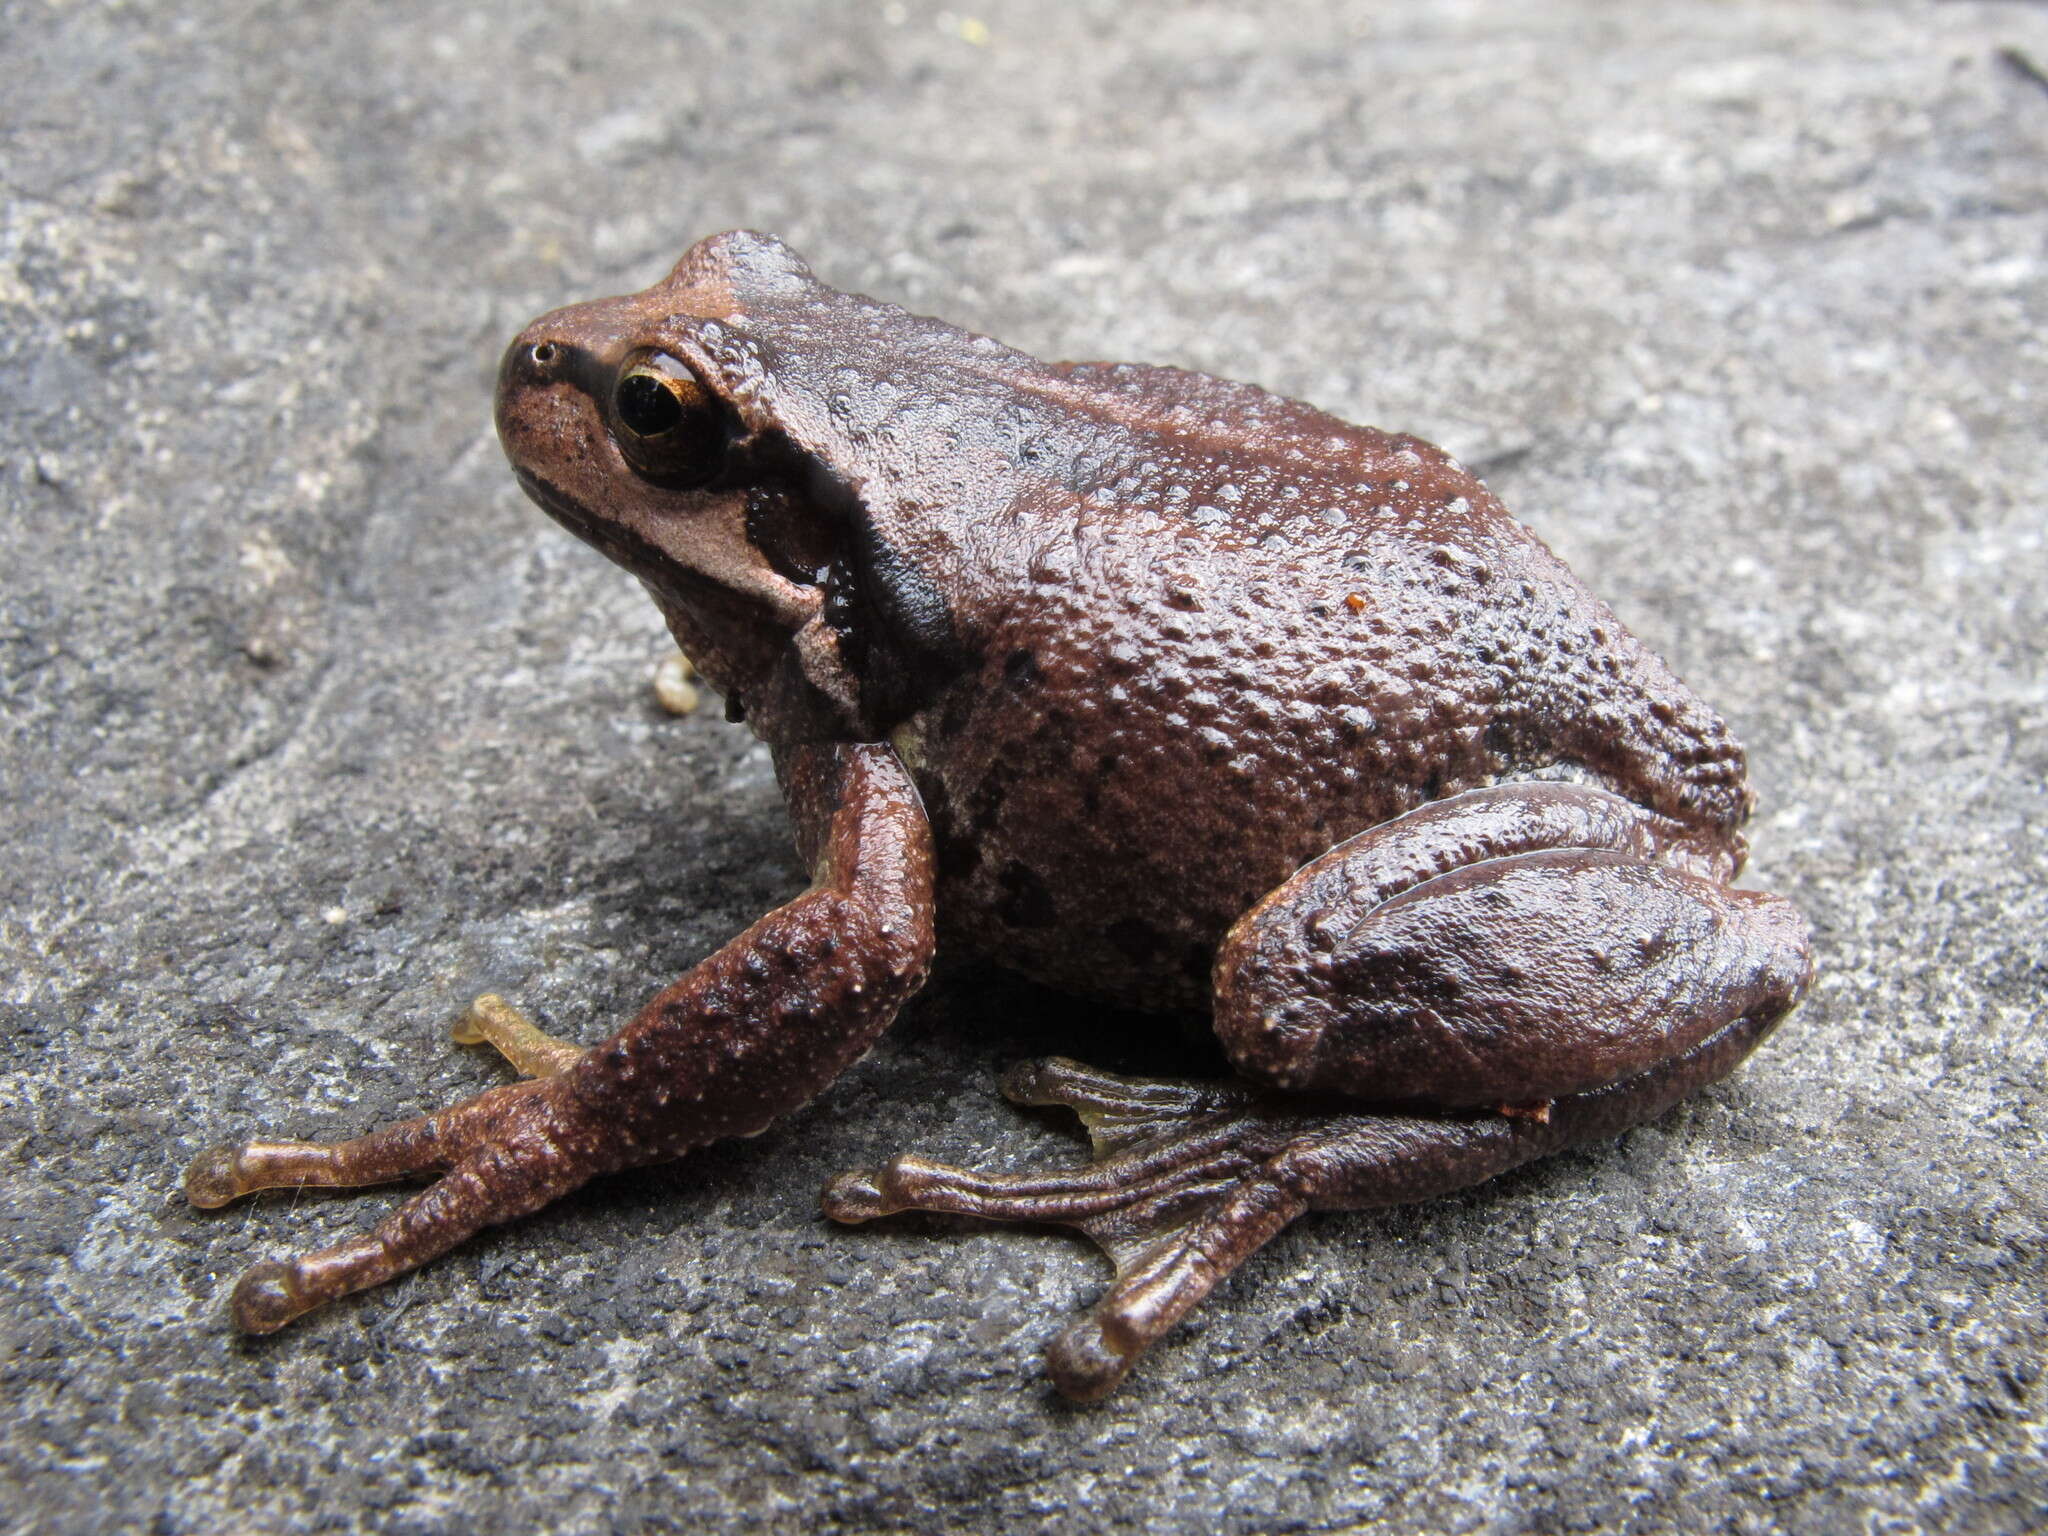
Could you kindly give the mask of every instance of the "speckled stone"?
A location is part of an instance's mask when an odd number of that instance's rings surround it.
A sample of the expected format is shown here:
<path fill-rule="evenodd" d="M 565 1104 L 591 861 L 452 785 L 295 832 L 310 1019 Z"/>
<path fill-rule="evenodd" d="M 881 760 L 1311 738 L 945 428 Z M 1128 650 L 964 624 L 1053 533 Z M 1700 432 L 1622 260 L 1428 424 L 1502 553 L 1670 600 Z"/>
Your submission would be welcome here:
<path fill-rule="evenodd" d="M 2043 1519 L 2048 917 L 2048 10 L 1983 3 L 1167 4 L 562 5 L 145 6 L 113 1 L 9 8 L 0 122 L 0 1215 L 0 1530 L 1300 1531 L 2027 1530 Z M 1078 1240 L 961 1222 L 828 1229 L 815 1202 L 829 1174 L 905 1147 L 995 1165 L 1079 1154 L 1066 1125 L 995 1099 L 1002 1065 L 1057 1049 L 1119 1069 L 1202 1070 L 1203 1046 L 955 967 L 825 1099 L 767 1136 L 603 1184 L 405 1280 L 251 1343 L 225 1331 L 223 1291 L 251 1259 L 336 1239 L 389 1206 L 388 1194 L 266 1199 L 208 1216 L 178 1199 L 176 1171 L 202 1145 L 246 1131 L 343 1136 L 504 1079 L 502 1066 L 445 1038 L 470 995 L 496 988 L 588 1039 L 799 884 L 764 752 L 709 711 L 674 720 L 649 690 L 663 635 L 639 591 L 520 500 L 489 433 L 489 381 L 503 339 L 551 304 L 646 284 L 696 235 L 739 224 L 781 232 L 832 282 L 942 314 L 1040 354 L 1173 362 L 1259 382 L 1458 453 L 1716 706 L 1750 746 L 1761 798 L 1752 875 L 1813 918 L 1821 973 L 1812 998 L 1741 1074 L 1650 1128 L 1427 1206 L 1302 1221 L 1173 1334 L 1107 1404 L 1073 1410 L 1044 1386 L 1038 1352 L 1105 1278 Z"/>

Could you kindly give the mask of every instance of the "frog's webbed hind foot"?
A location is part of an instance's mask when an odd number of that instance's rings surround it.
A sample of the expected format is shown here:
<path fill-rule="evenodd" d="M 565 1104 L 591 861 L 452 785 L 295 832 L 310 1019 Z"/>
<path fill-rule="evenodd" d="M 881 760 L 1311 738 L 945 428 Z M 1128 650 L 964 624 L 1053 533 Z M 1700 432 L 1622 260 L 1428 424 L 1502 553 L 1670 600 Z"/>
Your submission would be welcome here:
<path fill-rule="evenodd" d="M 1000 1090 L 1012 1103 L 1037 1107 L 1057 1106 L 1072 1109 L 1083 1123 L 1098 1158 L 1123 1149 L 1204 1115 L 1242 1109 L 1254 1102 L 1257 1094 L 1248 1084 L 1126 1077 L 1094 1069 L 1070 1058 L 1052 1057 L 1017 1063 L 1002 1076 Z"/>
<path fill-rule="evenodd" d="M 1186 1315 L 1221 1279 L 1308 1206 L 1274 1163 L 1308 1127 L 1307 1117 L 1263 1108 L 1259 1092 L 1245 1084 L 1129 1079 L 1054 1058 L 1013 1068 L 1003 1079 L 1003 1092 L 1016 1103 L 1072 1107 L 1089 1131 L 1097 1159 L 1085 1166 L 1021 1175 L 982 1174 L 905 1154 L 880 1168 L 842 1174 L 825 1190 L 824 1211 L 836 1221 L 857 1222 L 912 1209 L 1011 1221 L 1056 1223 L 1079 1229 L 1095 1241 L 1116 1265 L 1117 1281 L 1088 1316 L 1067 1329 L 1049 1350 L 1050 1371 L 1059 1390 L 1075 1400 L 1095 1400 L 1118 1385 L 1144 1347 Z"/>
<path fill-rule="evenodd" d="M 1056 1058 L 1011 1070 L 1003 1090 L 1018 1103 L 1066 1105 L 1079 1112 L 1096 1145 L 1094 1162 L 1040 1173 L 999 1175 L 959 1169 L 909 1154 L 835 1179 L 823 1194 L 826 1215 L 850 1224 L 911 1210 L 1070 1226 L 1093 1238 L 1115 1265 L 1118 1277 L 1089 1315 L 1067 1328 L 1048 1349 L 1049 1371 L 1062 1394 L 1089 1402 L 1120 1383 L 1145 1347 L 1168 1331 L 1238 1266 L 1306 1210 L 1367 1208 L 1421 1200 L 1478 1183 L 1564 1146 L 1615 1136 L 1731 1071 L 1775 1024 L 1775 1012 L 1738 1019 L 1679 1056 L 1623 1082 L 1552 1101 L 1548 1119 L 1483 1111 L 1446 1113 L 1368 1112 L 1272 1093 L 1247 1084 L 1132 1080 Z"/>

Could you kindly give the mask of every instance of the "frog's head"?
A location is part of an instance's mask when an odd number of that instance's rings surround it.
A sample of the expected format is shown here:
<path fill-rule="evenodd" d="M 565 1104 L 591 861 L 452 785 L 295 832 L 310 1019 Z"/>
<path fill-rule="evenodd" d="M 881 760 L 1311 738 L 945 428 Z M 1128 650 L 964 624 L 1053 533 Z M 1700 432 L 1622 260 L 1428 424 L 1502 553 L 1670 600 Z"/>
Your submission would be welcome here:
<path fill-rule="evenodd" d="M 665 280 L 640 293 L 561 308 L 532 323 L 508 348 L 495 400 L 499 435 L 521 485 L 542 509 L 643 581 L 701 673 L 764 739 L 875 738 L 916 704 L 912 697 L 956 648 L 949 611 L 913 554 L 879 531 L 863 488 L 875 477 L 876 455 L 833 407 L 831 380 L 842 358 L 868 358 L 914 321 L 899 311 L 824 288 L 780 241 L 740 231 L 699 242 Z"/>

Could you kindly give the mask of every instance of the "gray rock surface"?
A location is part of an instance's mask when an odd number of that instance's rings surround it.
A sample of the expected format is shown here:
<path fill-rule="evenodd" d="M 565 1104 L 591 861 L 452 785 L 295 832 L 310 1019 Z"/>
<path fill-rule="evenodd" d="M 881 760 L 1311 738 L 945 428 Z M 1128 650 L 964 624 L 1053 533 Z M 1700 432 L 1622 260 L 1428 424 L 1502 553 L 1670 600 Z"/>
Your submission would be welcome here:
<path fill-rule="evenodd" d="M 18 3 L 0 10 L 0 784 L 2 1528 L 11 1531 L 1525 1531 L 2038 1529 L 2044 1506 L 2044 962 L 2048 962 L 2048 8 L 2018 3 L 1070 4 L 181 5 Z M 1631 1137 L 1417 1209 L 1306 1220 L 1274 1243 L 1100 1408 L 1069 1409 L 1044 1387 L 1039 1350 L 1105 1279 L 1078 1240 L 959 1222 L 828 1230 L 814 1200 L 828 1174 L 904 1147 L 998 1164 L 1073 1155 L 1068 1128 L 995 1099 L 1000 1066 L 1050 1049 L 1171 1071 L 1191 1047 L 1012 982 L 952 972 L 830 1096 L 768 1136 L 604 1185 L 264 1342 L 232 1338 L 220 1302 L 245 1263 L 356 1231 L 392 1197 L 272 1198 L 202 1215 L 175 1192 L 187 1156 L 237 1133 L 344 1136 L 504 1079 L 502 1066 L 445 1038 L 461 1003 L 495 987 L 587 1039 L 799 884 L 763 752 L 713 716 L 663 717 L 646 688 L 664 638 L 639 591 L 520 500 L 486 417 L 498 347 L 541 308 L 650 281 L 695 236 L 737 224 L 782 232 L 832 281 L 942 314 L 1043 354 L 1167 360 L 1262 382 L 1461 454 L 1728 715 L 1752 749 L 1762 799 L 1753 876 L 1812 915 L 1822 969 L 1812 1000 L 1736 1079 Z"/>

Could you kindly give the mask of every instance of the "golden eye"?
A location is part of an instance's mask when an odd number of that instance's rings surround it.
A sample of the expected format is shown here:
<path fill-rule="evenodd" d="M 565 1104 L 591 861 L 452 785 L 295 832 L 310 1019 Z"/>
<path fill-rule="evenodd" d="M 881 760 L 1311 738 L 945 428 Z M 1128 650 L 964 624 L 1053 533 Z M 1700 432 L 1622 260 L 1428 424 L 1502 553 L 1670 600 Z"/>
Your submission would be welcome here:
<path fill-rule="evenodd" d="M 663 353 L 650 353 L 628 366 L 619 376 L 611 401 L 620 447 L 634 470 L 645 478 L 673 487 L 701 484 L 713 477 L 723 462 L 727 440 L 725 411 L 685 365 Z"/>

